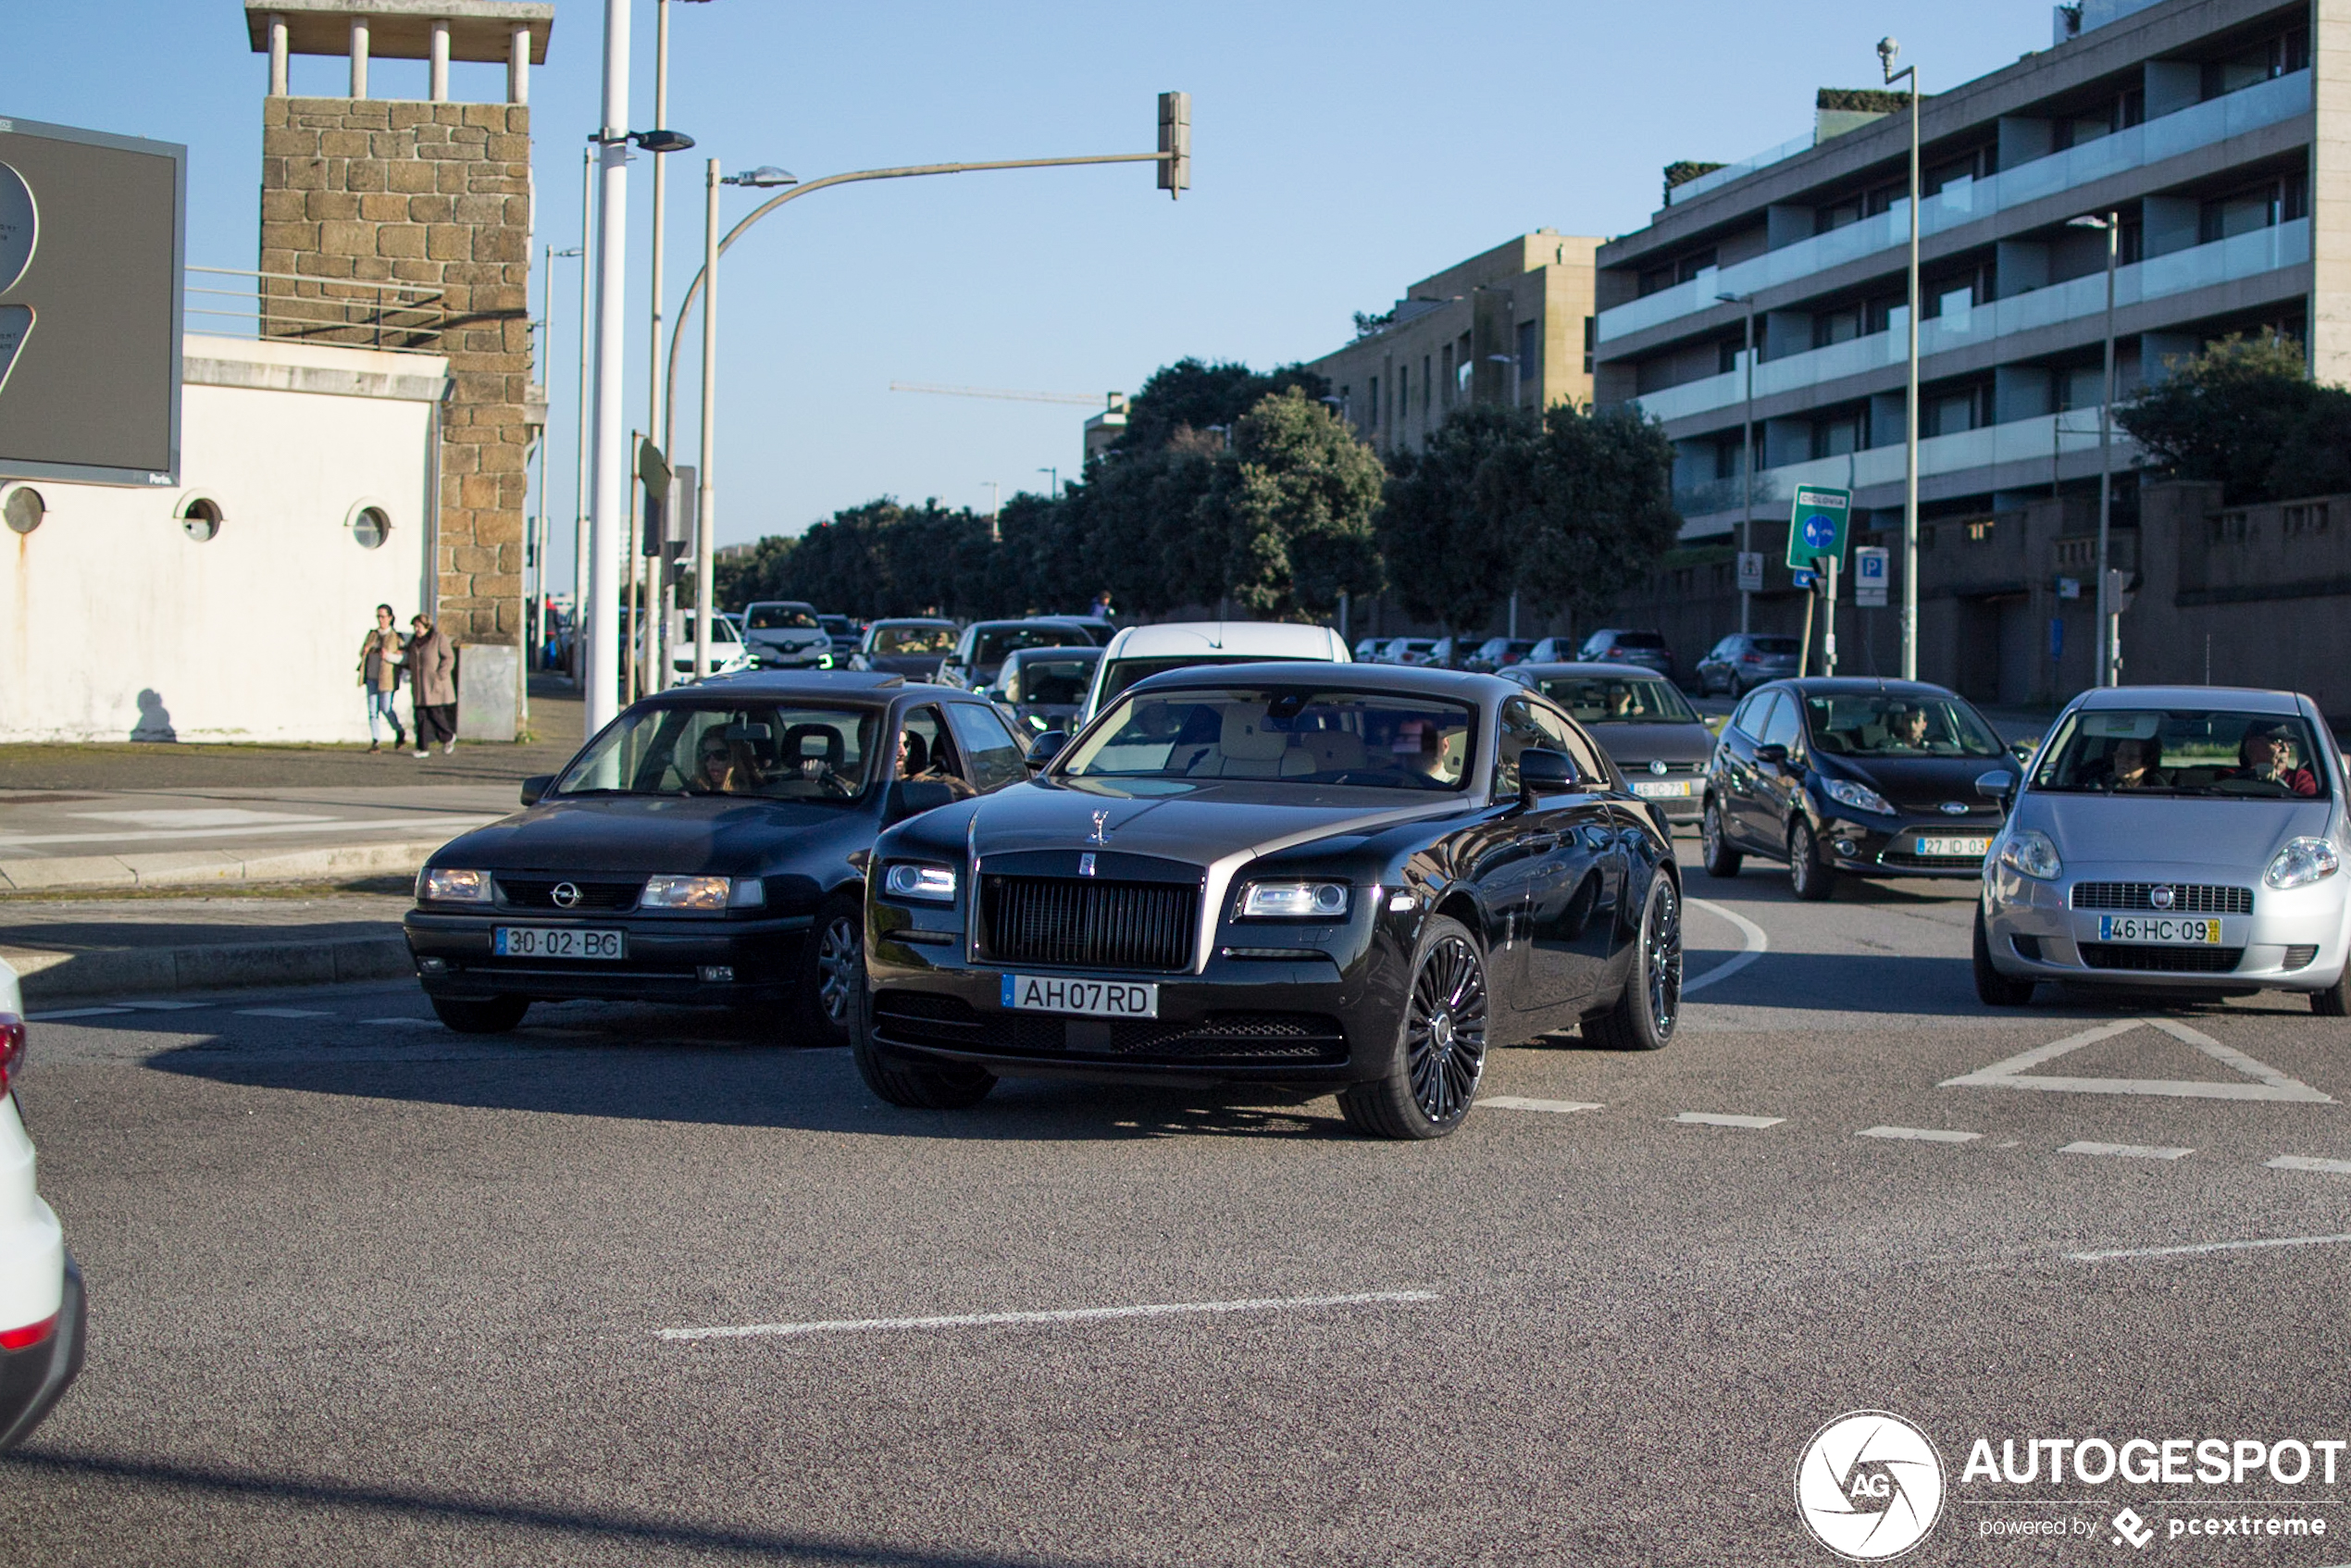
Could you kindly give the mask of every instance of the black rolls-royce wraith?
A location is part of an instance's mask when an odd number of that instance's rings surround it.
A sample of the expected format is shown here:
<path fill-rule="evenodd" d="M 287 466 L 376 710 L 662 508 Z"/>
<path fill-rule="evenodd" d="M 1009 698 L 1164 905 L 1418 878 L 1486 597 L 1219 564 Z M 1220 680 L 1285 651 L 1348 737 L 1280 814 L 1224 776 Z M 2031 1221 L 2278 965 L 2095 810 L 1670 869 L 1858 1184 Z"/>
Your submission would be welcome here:
<path fill-rule="evenodd" d="M 1129 687 L 1034 780 L 896 826 L 877 840 L 867 896 L 866 988 L 853 999 L 852 1042 L 865 1082 L 892 1103 L 945 1108 L 977 1101 L 1001 1075 L 1071 1074 L 1186 1080 L 1241 1080 L 1331 1089 L 1357 1129 L 1391 1139 L 1440 1137 L 1460 1124 L 1479 1089 L 1488 1049 L 1577 1024 L 1603 1045 L 1644 1050 L 1665 1044 L 1675 1026 L 1681 980 L 1680 888 L 1663 825 L 1575 722 L 1546 697 L 1496 678 L 1441 670 L 1280 663 L 1172 671 Z"/>
<path fill-rule="evenodd" d="M 463 1032 L 511 1029 L 532 1001 L 591 998 L 751 1007 L 835 1044 L 846 1039 L 850 996 L 859 984 L 864 858 L 889 824 L 1026 777 L 1023 753 L 996 707 L 968 693 L 907 683 L 895 675 L 773 672 L 718 678 L 638 702 L 593 738 L 561 775 L 525 783 L 526 810 L 442 845 L 421 869 L 404 928 L 422 985 L 442 1020 Z"/>

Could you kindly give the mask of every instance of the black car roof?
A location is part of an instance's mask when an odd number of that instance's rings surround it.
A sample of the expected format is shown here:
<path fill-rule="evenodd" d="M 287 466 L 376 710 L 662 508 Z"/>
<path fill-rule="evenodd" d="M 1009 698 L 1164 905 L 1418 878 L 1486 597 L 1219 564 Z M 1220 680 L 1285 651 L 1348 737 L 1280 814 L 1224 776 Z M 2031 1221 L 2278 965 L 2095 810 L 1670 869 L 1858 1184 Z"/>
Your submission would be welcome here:
<path fill-rule="evenodd" d="M 1522 694 L 1524 688 L 1491 675 L 1431 667 L 1342 663 L 1315 660 L 1287 660 L 1192 666 L 1159 673 L 1127 687 L 1121 696 L 1138 691 L 1228 687 L 1241 684 L 1357 691 L 1387 694 L 1441 696 L 1474 702 Z"/>
<path fill-rule="evenodd" d="M 881 707 L 901 697 L 974 699 L 971 692 L 924 682 L 908 682 L 903 676 L 883 672 L 742 671 L 673 689 L 641 701 L 688 705 L 705 700 L 732 701 L 746 698 L 803 698 L 863 707 Z"/>
<path fill-rule="evenodd" d="M 1668 678 L 1648 666 L 1609 661 L 1548 661 L 1538 663 L 1524 661 L 1511 667 L 1511 674 L 1575 676 L 1595 675 L 1657 681 Z"/>
<path fill-rule="evenodd" d="M 1784 678 L 1766 683 L 1760 691 L 1774 687 L 1793 689 L 1805 694 L 1847 695 L 1882 693 L 1909 696 L 1936 697 L 1957 701 L 1967 701 L 1951 690 L 1931 683 L 1883 678 L 1805 677 Z"/>

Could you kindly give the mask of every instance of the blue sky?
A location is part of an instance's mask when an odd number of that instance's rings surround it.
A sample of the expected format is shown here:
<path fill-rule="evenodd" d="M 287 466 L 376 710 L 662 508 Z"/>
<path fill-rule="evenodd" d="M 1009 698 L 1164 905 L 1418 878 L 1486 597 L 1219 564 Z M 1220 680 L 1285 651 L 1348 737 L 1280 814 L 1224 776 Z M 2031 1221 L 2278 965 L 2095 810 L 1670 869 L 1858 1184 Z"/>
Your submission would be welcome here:
<path fill-rule="evenodd" d="M 1084 408 L 890 393 L 891 380 L 1076 392 L 1135 389 L 1153 367 L 1186 355 L 1267 365 L 1323 354 L 1346 341 L 1351 311 L 1383 309 L 1412 280 L 1533 227 L 1608 236 L 1641 227 L 1658 202 L 1661 166 L 1680 157 L 1733 159 L 1809 131 L 1813 88 L 1875 84 L 1877 38 L 1894 32 L 1934 92 L 2048 45 L 2047 0 L 1605 3 L 1579 0 L 1435 6 L 1375 0 L 1129 6 L 1064 3 L 788 5 L 777 0 L 673 4 L 670 118 L 702 145 L 671 160 L 668 292 L 673 302 L 700 258 L 702 158 L 782 165 L 802 177 L 894 164 L 1151 150 L 1157 91 L 1193 93 L 1195 188 L 1172 204 L 1144 165 L 972 175 L 848 186 L 788 205 L 729 252 L 721 316 L 721 541 L 787 531 L 878 493 L 985 508 L 991 479 L 1008 494 L 1077 468 Z M 267 75 L 233 0 L 6 0 L 9 71 L 0 113 L 181 142 L 191 146 L 189 262 L 249 268 L 256 255 L 260 105 Z M 532 84 L 541 243 L 578 243 L 582 141 L 597 120 L 603 5 L 562 0 L 548 58 Z M 578 264 L 558 260 L 554 279 L 550 511 L 566 518 L 572 508 Z M 629 417 L 643 420 L 651 160 L 630 168 Z M 651 124 L 654 0 L 634 0 L 633 124 Z M 422 62 L 376 62 L 376 96 L 424 96 Z M 342 59 L 296 59 L 296 93 L 345 92 Z M 454 97 L 502 98 L 504 68 L 459 65 Z M 691 327 L 679 437 L 693 442 Z M 752 193 L 728 192 L 728 222 L 755 204 Z"/>

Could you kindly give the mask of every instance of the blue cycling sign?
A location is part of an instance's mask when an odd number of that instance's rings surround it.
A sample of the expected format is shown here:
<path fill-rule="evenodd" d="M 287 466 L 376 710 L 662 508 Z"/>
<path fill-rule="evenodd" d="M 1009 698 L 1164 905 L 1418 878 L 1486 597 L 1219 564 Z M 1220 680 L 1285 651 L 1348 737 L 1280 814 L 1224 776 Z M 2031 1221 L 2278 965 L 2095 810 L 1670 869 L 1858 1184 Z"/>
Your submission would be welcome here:
<path fill-rule="evenodd" d="M 1792 568 L 1815 568 L 1823 558 L 1843 565 L 1850 504 L 1850 492 L 1799 485 L 1796 491 L 1791 515 L 1786 564 Z"/>

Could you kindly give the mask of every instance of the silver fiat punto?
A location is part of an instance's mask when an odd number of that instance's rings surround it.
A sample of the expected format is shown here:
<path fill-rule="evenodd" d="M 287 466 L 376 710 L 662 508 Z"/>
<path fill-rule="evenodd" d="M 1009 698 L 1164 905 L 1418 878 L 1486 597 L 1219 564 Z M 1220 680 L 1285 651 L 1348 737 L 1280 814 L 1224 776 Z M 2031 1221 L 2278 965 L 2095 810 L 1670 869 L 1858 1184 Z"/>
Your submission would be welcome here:
<path fill-rule="evenodd" d="M 2342 757 L 2314 703 L 2298 693 L 2202 687 L 2125 687 L 2087 691 L 2063 712 L 2021 781 L 2009 772 L 1986 773 L 1977 789 L 2009 802 L 2006 823 L 1986 859 L 1972 944 L 1978 996 L 1990 1006 L 2024 1006 L 2037 980 L 2221 994 L 2272 989 L 2307 993 L 2315 1013 L 2342 1017 L 2351 1006 L 2345 971 L 2347 939 L 2345 787 Z"/>

